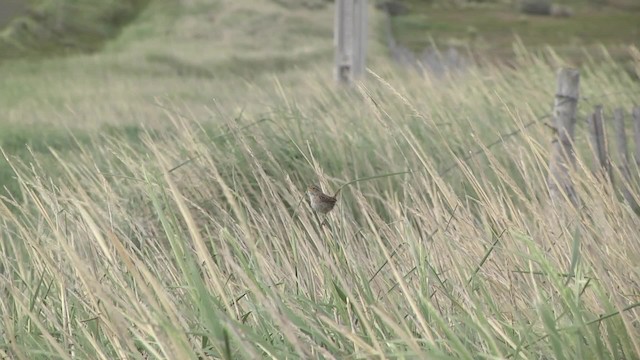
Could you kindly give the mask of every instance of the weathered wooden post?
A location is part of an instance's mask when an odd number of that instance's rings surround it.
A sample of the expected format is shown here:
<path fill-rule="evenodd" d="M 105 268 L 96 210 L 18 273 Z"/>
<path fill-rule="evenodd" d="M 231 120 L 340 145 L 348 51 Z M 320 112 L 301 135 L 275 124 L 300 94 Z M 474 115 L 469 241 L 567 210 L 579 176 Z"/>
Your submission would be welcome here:
<path fill-rule="evenodd" d="M 570 176 L 570 168 L 575 165 L 575 154 L 573 148 L 573 137 L 576 119 L 576 109 L 579 96 L 579 85 L 580 75 L 577 69 L 564 68 L 559 70 L 557 77 L 557 88 L 554 105 L 553 116 L 553 125 L 556 131 L 552 146 L 550 162 L 549 166 L 550 170 L 547 182 L 552 201 L 556 202 L 560 200 L 565 196 L 574 206 L 578 204 L 577 197 Z"/>
<path fill-rule="evenodd" d="M 616 141 L 621 165 L 626 166 L 628 163 L 628 159 L 627 143 L 625 131 L 624 126 L 624 110 L 621 108 L 615 108 L 614 111 L 614 125 L 616 136 Z"/>
<path fill-rule="evenodd" d="M 624 111 L 621 107 L 614 110 L 614 124 L 616 135 L 616 139 L 619 162 L 618 168 L 621 174 L 621 190 L 624 198 L 633 209 L 637 209 L 638 205 L 633 195 L 631 188 L 631 174 L 629 168 L 627 142 L 624 121 Z"/>
<path fill-rule="evenodd" d="M 588 117 L 588 124 L 590 132 L 590 138 L 596 161 L 595 170 L 596 174 L 602 176 L 603 180 L 613 181 L 610 159 L 608 155 L 608 149 L 606 135 L 603 124 L 603 110 L 602 105 L 596 105 L 593 113 Z"/>
<path fill-rule="evenodd" d="M 335 63 L 334 74 L 338 82 L 342 84 L 351 84 L 353 80 L 364 75 L 365 66 L 367 31 L 367 0 L 336 0 L 336 6 L 334 34 L 335 56 Z"/>

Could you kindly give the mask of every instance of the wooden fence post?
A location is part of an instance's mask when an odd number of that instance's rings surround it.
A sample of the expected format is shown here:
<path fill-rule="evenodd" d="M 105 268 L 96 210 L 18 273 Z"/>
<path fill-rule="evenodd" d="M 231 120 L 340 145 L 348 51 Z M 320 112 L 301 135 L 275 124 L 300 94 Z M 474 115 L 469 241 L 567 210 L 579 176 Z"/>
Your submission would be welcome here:
<path fill-rule="evenodd" d="M 612 181 L 613 180 L 610 160 L 608 154 L 608 149 L 606 135 L 603 124 L 603 109 L 602 105 L 596 105 L 593 113 L 588 117 L 588 122 L 590 133 L 590 138 L 596 161 L 595 167 L 597 174 L 602 176 L 604 180 Z"/>
<path fill-rule="evenodd" d="M 617 150 L 619 155 L 619 163 L 618 168 L 621 174 L 621 190 L 624 198 L 633 209 L 639 208 L 631 190 L 631 174 L 629 169 L 627 141 L 626 137 L 624 121 L 624 111 L 621 107 L 614 110 L 614 124 L 616 135 Z"/>
<path fill-rule="evenodd" d="M 616 141 L 621 165 L 625 165 L 628 164 L 627 160 L 628 156 L 627 143 L 625 131 L 624 126 L 624 110 L 621 108 L 615 108 L 614 111 L 614 126 L 616 134 Z"/>
<path fill-rule="evenodd" d="M 576 118 L 575 114 L 579 95 L 579 85 L 580 75 L 577 69 L 564 68 L 559 70 L 557 77 L 557 90 L 555 98 L 553 114 L 553 125 L 556 131 L 552 146 L 547 183 L 552 201 L 560 201 L 565 195 L 573 205 L 578 205 L 577 197 L 570 178 L 570 167 L 573 167 L 575 163 L 575 155 L 572 144 Z"/>
<path fill-rule="evenodd" d="M 334 74 L 338 82 L 342 84 L 351 84 L 354 79 L 363 76 L 365 68 L 366 47 L 367 33 L 367 0 L 336 0 L 336 7 L 334 28 L 335 62 Z"/>

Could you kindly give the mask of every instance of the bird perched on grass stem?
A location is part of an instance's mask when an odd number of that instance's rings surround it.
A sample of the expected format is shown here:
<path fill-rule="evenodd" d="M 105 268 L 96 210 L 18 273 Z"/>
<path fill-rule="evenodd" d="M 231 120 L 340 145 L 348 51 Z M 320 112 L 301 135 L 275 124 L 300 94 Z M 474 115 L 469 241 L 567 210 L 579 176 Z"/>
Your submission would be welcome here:
<path fill-rule="evenodd" d="M 328 195 L 322 192 L 321 188 L 316 185 L 310 185 L 307 189 L 307 195 L 309 196 L 310 204 L 313 210 L 321 214 L 325 215 L 329 212 L 334 208 L 337 201 L 336 197 L 337 193 L 333 196 Z"/>
<path fill-rule="evenodd" d="M 356 179 L 343 184 L 336 192 L 333 196 L 323 193 L 320 187 L 316 185 L 311 185 L 307 187 L 306 195 L 307 195 L 310 201 L 310 205 L 314 211 L 326 216 L 335 206 L 337 201 L 336 197 L 342 188 L 348 185 L 361 181 L 403 174 L 411 173 L 411 170 L 399 172 L 377 175 Z M 298 204 L 298 207 L 304 199 L 303 197 Z"/>

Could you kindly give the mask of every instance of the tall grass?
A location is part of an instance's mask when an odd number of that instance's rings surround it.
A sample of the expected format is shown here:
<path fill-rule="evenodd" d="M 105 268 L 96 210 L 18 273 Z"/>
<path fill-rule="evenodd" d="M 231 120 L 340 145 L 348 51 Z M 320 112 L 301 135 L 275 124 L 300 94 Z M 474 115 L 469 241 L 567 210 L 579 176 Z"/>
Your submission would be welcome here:
<path fill-rule="evenodd" d="M 557 59 L 551 52 L 546 59 L 522 52 L 516 70 L 480 68 L 445 80 L 405 74 L 384 66 L 374 68 L 367 81 L 351 89 L 334 88 L 331 80 L 319 72 L 302 75 L 308 90 L 302 93 L 282 79 L 260 89 L 270 111 L 241 113 L 223 108 L 210 119 L 194 117 L 178 105 L 165 105 L 166 131 L 142 132 L 138 140 L 104 135 L 78 145 L 79 151 L 57 157 L 56 178 L 36 162 L 11 161 L 24 197 L 3 202 L 0 247 L 2 356 L 16 359 L 129 358 L 187 359 L 204 358 L 393 358 L 636 359 L 640 357 L 638 310 L 640 244 L 637 233 L 640 220 L 612 189 L 599 183 L 582 160 L 573 175 L 583 206 L 576 210 L 553 206 L 547 201 L 546 180 L 550 133 L 539 118 L 550 112 Z M 583 99 L 630 107 L 640 86 L 613 63 L 582 68 Z M 353 179 L 405 170 L 411 173 L 359 182 L 343 188 L 337 208 L 322 227 L 306 205 L 292 216 L 307 184 L 320 183 L 328 192 Z M 585 155 L 585 128 L 580 124 L 576 143 Z M 488 144 L 513 129 L 519 133 L 489 148 Z M 579 123 L 591 109 L 587 101 L 581 101 Z"/>
<path fill-rule="evenodd" d="M 327 4 L 321 8 L 313 7 L 311 1 L 302 6 L 267 0 L 238 0 L 231 2 L 213 2 L 208 0 L 176 1 L 153 0 L 131 23 L 119 30 L 117 38 L 100 45 L 101 51 L 90 54 L 60 57 L 0 61 L 0 76 L 3 85 L 0 89 L 0 146 L 9 154 L 29 158 L 26 143 L 47 169 L 51 158 L 46 146 L 53 146 L 61 156 L 76 150 L 75 142 L 87 140 L 85 133 L 126 133 L 130 141 L 135 142 L 143 124 L 149 128 L 165 128 L 167 121 L 162 109 L 176 103 L 187 113 L 199 119 L 216 119 L 219 109 L 237 114 L 242 108 L 247 113 L 263 112 L 270 107 L 271 94 L 265 94 L 262 88 L 272 88 L 273 76 L 277 76 L 285 87 L 297 86 L 304 89 L 299 77 L 307 68 L 326 68 L 332 59 L 332 26 L 333 8 Z M 47 11 L 63 12 L 60 24 L 70 21 L 99 28 L 114 15 L 111 11 L 130 1 L 106 1 L 95 7 L 88 6 L 92 0 L 68 2 L 56 8 L 56 0 L 41 2 Z M 18 197 L 18 187 L 13 171 L 0 157 L 0 194 L 6 194 L 5 188 Z M 373 59 L 381 45 L 373 45 L 370 54 Z M 18 55 L 11 51 L 0 51 L 0 57 Z M 270 34 L 256 42 L 256 34 Z M 375 26 L 377 15 L 372 12 L 371 23 Z M 73 11 L 64 11 L 71 6 Z"/>

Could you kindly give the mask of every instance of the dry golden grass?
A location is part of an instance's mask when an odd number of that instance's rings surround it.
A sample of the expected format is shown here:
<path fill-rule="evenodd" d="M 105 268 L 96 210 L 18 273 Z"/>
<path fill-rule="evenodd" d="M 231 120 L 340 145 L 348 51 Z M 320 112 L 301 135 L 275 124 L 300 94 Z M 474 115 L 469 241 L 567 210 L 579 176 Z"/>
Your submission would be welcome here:
<path fill-rule="evenodd" d="M 58 156 L 53 165 L 12 160 L 24 198 L 3 202 L 0 249 L 2 356 L 13 358 L 132 358 L 185 359 L 198 358 L 466 358 L 535 358 L 636 359 L 640 355 L 638 307 L 640 245 L 637 234 L 640 220 L 615 192 L 593 179 L 584 155 L 573 177 L 584 206 L 577 211 L 550 206 L 545 185 L 550 131 L 537 119 L 550 112 L 555 86 L 555 70 L 561 62 L 551 52 L 545 60 L 522 51 L 516 70 L 487 67 L 444 78 L 418 77 L 376 60 L 366 81 L 351 89 L 335 87 L 324 63 L 271 76 L 263 75 L 243 85 L 248 98 L 263 101 L 242 113 L 237 98 L 206 110 L 197 100 L 148 99 L 146 109 L 154 109 L 154 119 L 140 113 L 149 131 L 133 139 L 97 135 L 73 152 Z M 629 108 L 640 91 L 640 86 L 613 62 L 582 68 L 581 124 L 593 101 Z M 321 227 L 306 205 L 293 214 L 307 184 L 320 183 L 329 193 L 350 180 L 405 170 L 412 173 L 358 182 L 343 189 L 327 226 Z M 516 128 L 521 132 L 488 149 L 494 139 Z M 584 125 L 579 125 L 576 143 L 586 153 Z M 228 96 L 232 99 L 242 87 L 232 84 Z M 145 98 L 131 98 L 132 110 Z M 98 119 L 110 110 L 95 109 Z M 173 90 L 188 88 L 188 79 Z M 155 83 L 144 82 L 144 89 L 153 89 Z M 160 132 L 153 121 L 164 123 Z"/>

